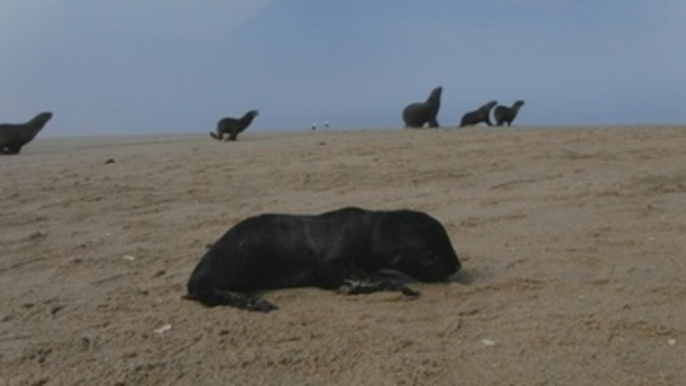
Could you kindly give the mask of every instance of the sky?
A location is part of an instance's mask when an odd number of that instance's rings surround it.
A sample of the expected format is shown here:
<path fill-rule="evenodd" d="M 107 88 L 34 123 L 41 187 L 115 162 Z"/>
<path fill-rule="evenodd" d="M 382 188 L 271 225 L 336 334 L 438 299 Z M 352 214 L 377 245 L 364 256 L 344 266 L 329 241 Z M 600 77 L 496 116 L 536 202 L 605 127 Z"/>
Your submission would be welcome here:
<path fill-rule="evenodd" d="M 686 124 L 686 0 L 184 0 L 0 0 L 0 123 L 24 122 L 42 110 L 55 114 L 44 133 L 51 135 L 84 135 L 190 133 L 211 131 L 222 116 L 240 116 L 249 109 L 261 110 L 250 131 L 301 130 L 328 120 L 332 128 L 402 127 L 401 111 L 408 103 L 425 100 L 433 87 L 444 86 L 439 121 L 443 126 L 456 126 L 463 114 L 492 99 L 509 106 L 518 98 L 527 101 L 514 124 L 524 125 L 657 124 Z"/>

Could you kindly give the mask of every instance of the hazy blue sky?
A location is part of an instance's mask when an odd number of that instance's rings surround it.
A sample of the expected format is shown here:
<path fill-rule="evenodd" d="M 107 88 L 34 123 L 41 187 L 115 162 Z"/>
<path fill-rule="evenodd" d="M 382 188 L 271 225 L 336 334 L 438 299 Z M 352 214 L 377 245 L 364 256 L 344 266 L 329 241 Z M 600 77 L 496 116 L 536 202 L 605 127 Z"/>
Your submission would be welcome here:
<path fill-rule="evenodd" d="M 0 122 L 20 122 L 45 109 L 56 113 L 48 129 L 52 135 L 77 134 L 188 132 L 209 132 L 221 116 L 239 116 L 249 109 L 261 109 L 252 130 L 304 129 L 314 122 L 330 121 L 333 127 L 401 127 L 400 111 L 407 103 L 425 99 L 431 88 L 442 84 L 444 91 L 439 120 L 442 125 L 457 125 L 462 114 L 493 98 L 507 105 L 520 98 L 527 101 L 516 122 L 522 125 L 686 123 L 686 0 L 304 0 L 0 0 Z"/>

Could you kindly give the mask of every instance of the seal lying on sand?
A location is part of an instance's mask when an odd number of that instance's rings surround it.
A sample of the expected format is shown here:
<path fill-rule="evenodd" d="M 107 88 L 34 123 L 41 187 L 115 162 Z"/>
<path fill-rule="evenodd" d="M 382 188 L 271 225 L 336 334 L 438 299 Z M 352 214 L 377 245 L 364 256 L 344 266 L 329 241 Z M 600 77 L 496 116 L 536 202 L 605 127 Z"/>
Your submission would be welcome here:
<path fill-rule="evenodd" d="M 413 103 L 405 107 L 402 114 L 406 127 L 415 128 L 422 128 L 427 122 L 429 127 L 434 128 L 438 128 L 437 115 L 439 111 L 442 91 L 442 87 L 439 86 L 432 90 L 428 98 L 425 102 Z"/>
<path fill-rule="evenodd" d="M 505 121 L 510 126 L 516 117 L 519 110 L 525 103 L 523 100 L 517 100 L 511 107 L 501 106 L 496 107 L 493 114 L 497 126 L 501 126 Z"/>
<path fill-rule="evenodd" d="M 425 282 L 443 281 L 461 268 L 460 263 L 446 232 L 439 222 L 425 213 L 407 210 L 387 211 L 369 211 L 357 208 L 344 208 L 339 210 L 311 216 L 303 215 L 265 214 L 247 219 L 237 224 L 212 245 L 195 268 L 187 284 L 188 293 L 186 297 L 209 306 L 228 305 L 248 310 L 266 312 L 278 308 L 251 292 L 278 288 L 315 286 L 326 289 L 340 289 L 349 295 L 382 291 L 398 291 L 411 297 L 419 294 L 398 281 L 372 277 L 380 269 L 393 269 Z"/>
<path fill-rule="evenodd" d="M 46 123 L 52 118 L 52 112 L 42 112 L 26 123 L 20 124 L 0 124 L 0 154 L 19 154 L 22 147 L 34 139 L 37 134 L 42 130 Z"/>
<path fill-rule="evenodd" d="M 496 106 L 498 102 L 494 100 L 485 104 L 474 111 L 469 112 L 463 115 L 460 127 L 471 125 L 476 125 L 484 121 L 488 126 L 492 126 L 490 119 L 490 113 L 494 106 Z"/>
<path fill-rule="evenodd" d="M 259 114 L 259 110 L 249 110 L 244 116 L 239 119 L 228 117 L 223 118 L 218 122 L 216 132 L 210 132 L 211 137 L 217 140 L 222 140 L 224 135 L 229 134 L 226 140 L 235 141 L 240 133 L 247 129 L 255 117 Z"/>

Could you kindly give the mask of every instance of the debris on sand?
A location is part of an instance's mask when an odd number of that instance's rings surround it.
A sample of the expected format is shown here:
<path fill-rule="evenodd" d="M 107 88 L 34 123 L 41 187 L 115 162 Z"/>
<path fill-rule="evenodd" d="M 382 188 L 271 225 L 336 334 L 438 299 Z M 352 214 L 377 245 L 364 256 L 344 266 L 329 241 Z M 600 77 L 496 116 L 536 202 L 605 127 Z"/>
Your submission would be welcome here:
<path fill-rule="evenodd" d="M 171 324 L 166 324 L 154 330 L 156 332 L 154 333 L 162 334 L 170 330 L 171 330 L 172 326 Z"/>

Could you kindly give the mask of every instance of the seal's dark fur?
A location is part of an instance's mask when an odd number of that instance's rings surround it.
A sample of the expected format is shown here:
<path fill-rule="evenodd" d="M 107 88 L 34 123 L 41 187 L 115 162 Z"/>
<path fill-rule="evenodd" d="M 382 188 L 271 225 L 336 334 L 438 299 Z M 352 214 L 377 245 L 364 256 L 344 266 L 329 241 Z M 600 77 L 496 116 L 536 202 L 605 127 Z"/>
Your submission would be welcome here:
<path fill-rule="evenodd" d="M 53 113 L 49 112 L 42 112 L 37 115 L 28 122 L 21 124 L 0 124 L 0 154 L 19 154 L 22 147 L 33 140 L 51 118 Z"/>
<path fill-rule="evenodd" d="M 224 140 L 224 135 L 228 135 L 225 140 L 235 141 L 238 135 L 249 127 L 255 117 L 259 114 L 259 110 L 250 110 L 240 118 L 236 118 L 226 117 L 221 119 L 217 124 L 216 132 L 210 132 L 211 137 L 217 140 Z"/>
<path fill-rule="evenodd" d="M 494 109 L 494 117 L 497 126 L 501 126 L 505 123 L 510 126 L 516 117 L 520 108 L 526 103 L 522 100 L 517 100 L 511 107 L 499 106 Z"/>
<path fill-rule="evenodd" d="M 188 294 L 186 298 L 196 300 L 208 306 L 228 305 L 250 310 L 266 312 L 277 308 L 252 292 L 278 288 L 313 286 L 328 289 L 344 289 L 347 294 L 354 294 L 381 291 L 399 291 L 410 296 L 419 294 L 397 281 L 375 278 L 374 274 L 383 269 L 394 269 L 421 281 L 432 282 L 445 280 L 460 269 L 460 263 L 446 232 L 439 222 L 425 213 L 407 210 L 387 211 L 370 211 L 357 208 L 346 208 L 318 215 L 301 215 L 267 214 L 249 218 L 237 224 L 221 237 L 206 253 L 194 270 L 187 284 Z"/>
<path fill-rule="evenodd" d="M 461 127 L 472 125 L 476 125 L 484 121 L 488 126 L 492 126 L 490 119 L 490 113 L 494 106 L 496 106 L 498 102 L 494 100 L 485 104 L 474 111 L 469 112 L 463 115 L 460 126 Z"/>
<path fill-rule="evenodd" d="M 428 123 L 428 126 L 432 128 L 438 128 L 439 124 L 437 120 L 437 115 L 440 108 L 442 89 L 440 86 L 435 88 L 425 102 L 413 103 L 405 107 L 402 114 L 406 127 L 415 128 L 421 128 Z"/>

